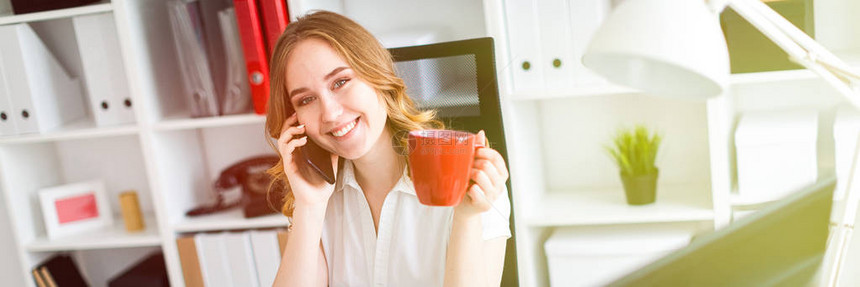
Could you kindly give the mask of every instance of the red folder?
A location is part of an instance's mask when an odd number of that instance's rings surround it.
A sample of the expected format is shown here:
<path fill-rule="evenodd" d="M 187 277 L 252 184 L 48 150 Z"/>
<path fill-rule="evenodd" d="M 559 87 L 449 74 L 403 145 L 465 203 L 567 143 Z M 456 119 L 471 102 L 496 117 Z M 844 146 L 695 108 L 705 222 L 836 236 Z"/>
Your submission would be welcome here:
<path fill-rule="evenodd" d="M 260 0 L 261 15 L 264 22 L 265 35 L 267 40 L 268 51 L 270 56 L 278 39 L 289 23 L 289 17 L 287 7 L 285 0 Z"/>
<path fill-rule="evenodd" d="M 258 114 L 265 114 L 267 102 L 269 97 L 269 69 L 265 41 L 257 4 L 258 0 L 234 0 L 235 11 L 244 54 L 255 112 Z"/>

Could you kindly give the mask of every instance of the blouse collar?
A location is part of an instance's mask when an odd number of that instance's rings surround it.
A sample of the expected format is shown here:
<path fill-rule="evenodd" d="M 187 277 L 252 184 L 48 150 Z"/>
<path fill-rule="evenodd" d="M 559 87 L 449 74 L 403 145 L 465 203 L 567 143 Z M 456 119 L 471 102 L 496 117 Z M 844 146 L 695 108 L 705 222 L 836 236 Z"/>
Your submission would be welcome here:
<path fill-rule="evenodd" d="M 362 190 L 355 177 L 354 168 L 352 161 L 344 159 L 343 169 L 341 172 L 341 179 L 338 184 L 341 186 L 336 187 L 336 191 L 341 191 L 347 186 L 359 191 Z M 404 168 L 401 177 L 392 189 L 394 191 L 399 191 L 407 194 L 416 195 L 413 183 L 408 175 L 406 167 Z"/>

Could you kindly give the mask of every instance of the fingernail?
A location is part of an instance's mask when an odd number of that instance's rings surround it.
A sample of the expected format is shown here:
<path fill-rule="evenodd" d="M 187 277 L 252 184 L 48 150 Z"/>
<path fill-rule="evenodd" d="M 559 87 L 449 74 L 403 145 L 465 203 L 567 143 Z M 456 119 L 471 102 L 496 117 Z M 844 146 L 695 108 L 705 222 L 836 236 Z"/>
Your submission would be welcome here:
<path fill-rule="evenodd" d="M 306 126 L 303 124 L 300 125 L 298 125 L 297 128 L 302 129 Z"/>

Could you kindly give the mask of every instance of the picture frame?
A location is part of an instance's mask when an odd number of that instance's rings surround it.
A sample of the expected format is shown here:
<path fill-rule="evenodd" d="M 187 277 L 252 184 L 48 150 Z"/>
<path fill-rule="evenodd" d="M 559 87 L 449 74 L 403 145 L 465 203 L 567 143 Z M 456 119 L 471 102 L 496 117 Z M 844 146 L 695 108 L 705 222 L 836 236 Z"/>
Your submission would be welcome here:
<path fill-rule="evenodd" d="M 88 181 L 43 188 L 38 191 L 38 195 L 43 213 L 43 217 L 48 238 L 52 240 L 59 238 L 113 226 L 113 217 L 110 206 L 106 196 L 106 188 L 104 182 L 100 180 Z"/>

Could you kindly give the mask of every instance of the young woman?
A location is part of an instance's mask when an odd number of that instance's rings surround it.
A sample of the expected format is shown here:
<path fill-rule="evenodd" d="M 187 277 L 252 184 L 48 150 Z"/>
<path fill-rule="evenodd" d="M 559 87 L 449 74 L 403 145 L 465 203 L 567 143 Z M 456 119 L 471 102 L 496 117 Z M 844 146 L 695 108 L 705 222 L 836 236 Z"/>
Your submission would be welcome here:
<path fill-rule="evenodd" d="M 418 111 L 407 94 L 402 80 L 395 75 L 391 55 L 369 32 L 348 18 L 329 12 L 315 12 L 292 22 L 278 41 L 272 54 L 271 91 L 266 128 L 269 136 L 276 139 L 281 161 L 268 172 L 288 187 L 283 212 L 292 222 L 275 286 L 498 286 L 501 280 L 506 240 L 511 236 L 508 221 L 510 212 L 505 183 L 508 178 L 506 165 L 499 153 L 491 148 L 480 148 L 476 153 L 469 191 L 460 204 L 454 207 L 431 207 L 420 204 L 409 176 L 409 161 L 402 147 L 407 146 L 407 131 L 443 127 L 432 112 Z M 329 184 L 300 161 L 298 150 L 310 140 L 330 152 L 333 163 L 341 161 L 335 185 Z M 505 214 L 491 210 L 491 202 Z M 487 141 L 481 131 L 478 138 Z"/>

